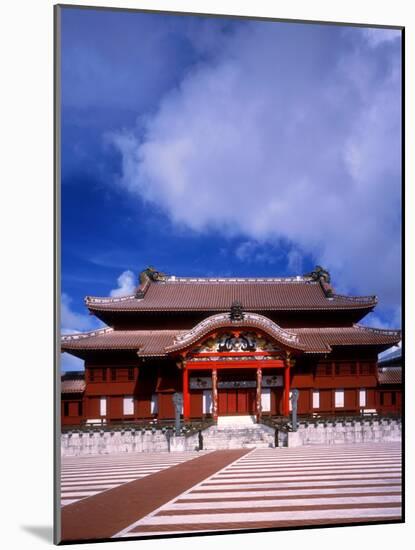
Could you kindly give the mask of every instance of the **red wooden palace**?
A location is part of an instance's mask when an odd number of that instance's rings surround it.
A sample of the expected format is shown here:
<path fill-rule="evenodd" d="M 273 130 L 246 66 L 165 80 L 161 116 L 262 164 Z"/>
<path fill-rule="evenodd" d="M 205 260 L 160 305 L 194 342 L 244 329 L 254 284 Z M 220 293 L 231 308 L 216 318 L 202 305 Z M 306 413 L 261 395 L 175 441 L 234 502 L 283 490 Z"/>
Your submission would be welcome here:
<path fill-rule="evenodd" d="M 62 350 L 85 360 L 85 374 L 65 375 L 62 382 L 62 423 L 69 425 L 102 419 L 105 423 L 149 419 L 174 419 L 173 393 L 183 393 L 183 418 L 188 420 L 225 415 L 252 414 L 259 419 L 264 415 L 289 415 L 291 387 L 299 389 L 298 414 L 359 414 L 363 410 L 374 411 L 384 409 L 379 401 L 378 354 L 401 340 L 401 331 L 370 328 L 358 324 L 377 304 L 376 296 L 354 297 L 336 294 L 331 286 L 328 272 L 320 268 L 305 276 L 285 278 L 187 278 L 168 276 L 149 268 L 140 274 L 139 284 L 134 295 L 114 298 L 85 297 L 87 309 L 106 324 L 107 328 L 85 333 L 62 336 Z M 400 385 L 392 387 L 394 405 L 388 408 L 389 412 L 399 412 L 401 405 Z"/>

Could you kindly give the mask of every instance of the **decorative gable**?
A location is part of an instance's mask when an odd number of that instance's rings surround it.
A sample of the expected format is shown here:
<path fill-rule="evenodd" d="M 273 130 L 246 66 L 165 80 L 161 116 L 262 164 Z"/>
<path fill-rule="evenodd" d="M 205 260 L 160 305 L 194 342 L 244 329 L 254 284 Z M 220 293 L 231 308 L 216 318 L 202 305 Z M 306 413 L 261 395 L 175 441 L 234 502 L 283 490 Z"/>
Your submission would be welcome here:
<path fill-rule="evenodd" d="M 270 352 L 279 352 L 282 350 L 275 343 L 261 335 L 259 336 L 253 332 L 242 332 L 239 334 L 235 334 L 228 332 L 230 333 L 224 333 L 218 336 L 209 338 L 192 350 L 192 354 L 199 353 L 236 352 L 234 353 L 247 352 L 261 352 L 265 351 Z"/>

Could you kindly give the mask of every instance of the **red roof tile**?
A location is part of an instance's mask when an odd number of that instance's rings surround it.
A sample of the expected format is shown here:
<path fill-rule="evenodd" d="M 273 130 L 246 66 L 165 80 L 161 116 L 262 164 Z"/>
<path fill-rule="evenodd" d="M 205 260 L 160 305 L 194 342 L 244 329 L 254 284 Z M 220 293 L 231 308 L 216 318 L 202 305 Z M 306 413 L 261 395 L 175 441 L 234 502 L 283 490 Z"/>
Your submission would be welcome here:
<path fill-rule="evenodd" d="M 400 368 L 391 369 L 379 370 L 378 375 L 378 380 L 380 385 L 393 384 L 402 384 L 402 369 Z"/>
<path fill-rule="evenodd" d="M 335 327 L 313 328 L 302 328 L 292 329 L 299 337 L 301 342 L 310 348 L 316 348 L 326 346 L 369 345 L 391 345 L 397 343 L 401 337 L 400 331 L 375 329 L 359 325 L 354 325 L 351 327 Z"/>
<path fill-rule="evenodd" d="M 377 304 L 376 296 L 358 297 L 350 297 L 333 294 L 333 297 L 327 297 L 319 282 L 304 277 L 279 279 L 203 279 L 175 278 L 171 277 L 164 281 L 148 284 L 143 298 L 137 298 L 133 296 L 118 298 L 109 298 L 89 297 L 85 299 L 87 307 L 92 311 L 227 311 L 235 300 L 241 302 L 245 311 L 302 310 L 370 309 Z"/>
<path fill-rule="evenodd" d="M 173 330 L 122 330 L 105 329 L 95 331 L 91 333 L 84 333 L 73 335 L 64 335 L 62 338 L 62 351 L 81 350 L 133 350 L 138 351 L 139 355 L 147 356 L 156 355 L 166 355 L 165 348 L 173 343 L 174 339 L 181 331 Z"/>
<path fill-rule="evenodd" d="M 61 392 L 62 394 L 73 393 L 82 393 L 85 389 L 85 381 L 82 379 L 77 378 L 75 379 L 70 379 L 62 380 L 61 385 Z"/>

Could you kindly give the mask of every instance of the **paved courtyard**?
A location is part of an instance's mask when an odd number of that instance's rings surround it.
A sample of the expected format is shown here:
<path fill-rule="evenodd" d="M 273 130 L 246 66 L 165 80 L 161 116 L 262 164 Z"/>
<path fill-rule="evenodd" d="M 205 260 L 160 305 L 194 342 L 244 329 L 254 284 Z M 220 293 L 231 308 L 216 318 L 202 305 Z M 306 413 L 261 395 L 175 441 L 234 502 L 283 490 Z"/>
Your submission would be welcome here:
<path fill-rule="evenodd" d="M 200 456 L 199 452 L 181 453 L 139 453 L 129 454 L 125 453 L 113 455 L 94 455 L 82 457 L 63 457 L 62 462 L 61 485 L 61 505 L 64 506 L 132 481 Z"/>
<path fill-rule="evenodd" d="M 81 540 L 85 538 L 140 537 L 193 532 L 233 530 L 338 523 L 354 523 L 387 520 L 401 520 L 401 460 L 400 443 L 379 443 L 346 446 L 312 447 L 219 451 L 202 454 L 195 453 L 178 456 L 163 454 L 149 456 L 141 455 L 107 457 L 103 465 L 98 458 L 70 459 L 71 467 L 75 468 L 78 460 L 78 477 L 85 463 L 91 468 L 86 474 L 89 485 L 82 501 L 69 503 L 62 510 L 63 540 Z M 90 465 L 94 462 L 106 471 L 100 475 L 111 475 L 111 464 L 119 470 L 112 482 L 116 487 L 95 488 L 97 472 Z M 78 498 L 67 491 L 62 502 Z"/>

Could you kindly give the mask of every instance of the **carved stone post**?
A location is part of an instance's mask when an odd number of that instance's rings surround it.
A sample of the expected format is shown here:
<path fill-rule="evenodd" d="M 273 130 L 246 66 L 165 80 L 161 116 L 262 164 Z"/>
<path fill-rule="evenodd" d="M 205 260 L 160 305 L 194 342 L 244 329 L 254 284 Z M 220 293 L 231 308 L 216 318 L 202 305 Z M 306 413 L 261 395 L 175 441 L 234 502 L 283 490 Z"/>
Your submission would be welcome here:
<path fill-rule="evenodd" d="M 259 422 L 261 418 L 262 414 L 262 369 L 258 366 L 256 375 L 257 381 L 256 379 L 257 384 L 256 391 L 256 412 L 257 422 Z"/>
<path fill-rule="evenodd" d="M 292 427 L 293 431 L 297 431 L 297 406 L 299 394 L 299 390 L 297 389 L 293 389 L 291 393 L 292 411 Z"/>
<path fill-rule="evenodd" d="M 212 369 L 212 413 L 214 421 L 217 422 L 218 416 L 218 401 L 217 380 L 217 369 Z"/>
<path fill-rule="evenodd" d="M 180 418 L 183 402 L 183 397 L 181 393 L 175 392 L 172 399 L 175 409 L 175 431 L 176 435 L 180 435 Z"/>

